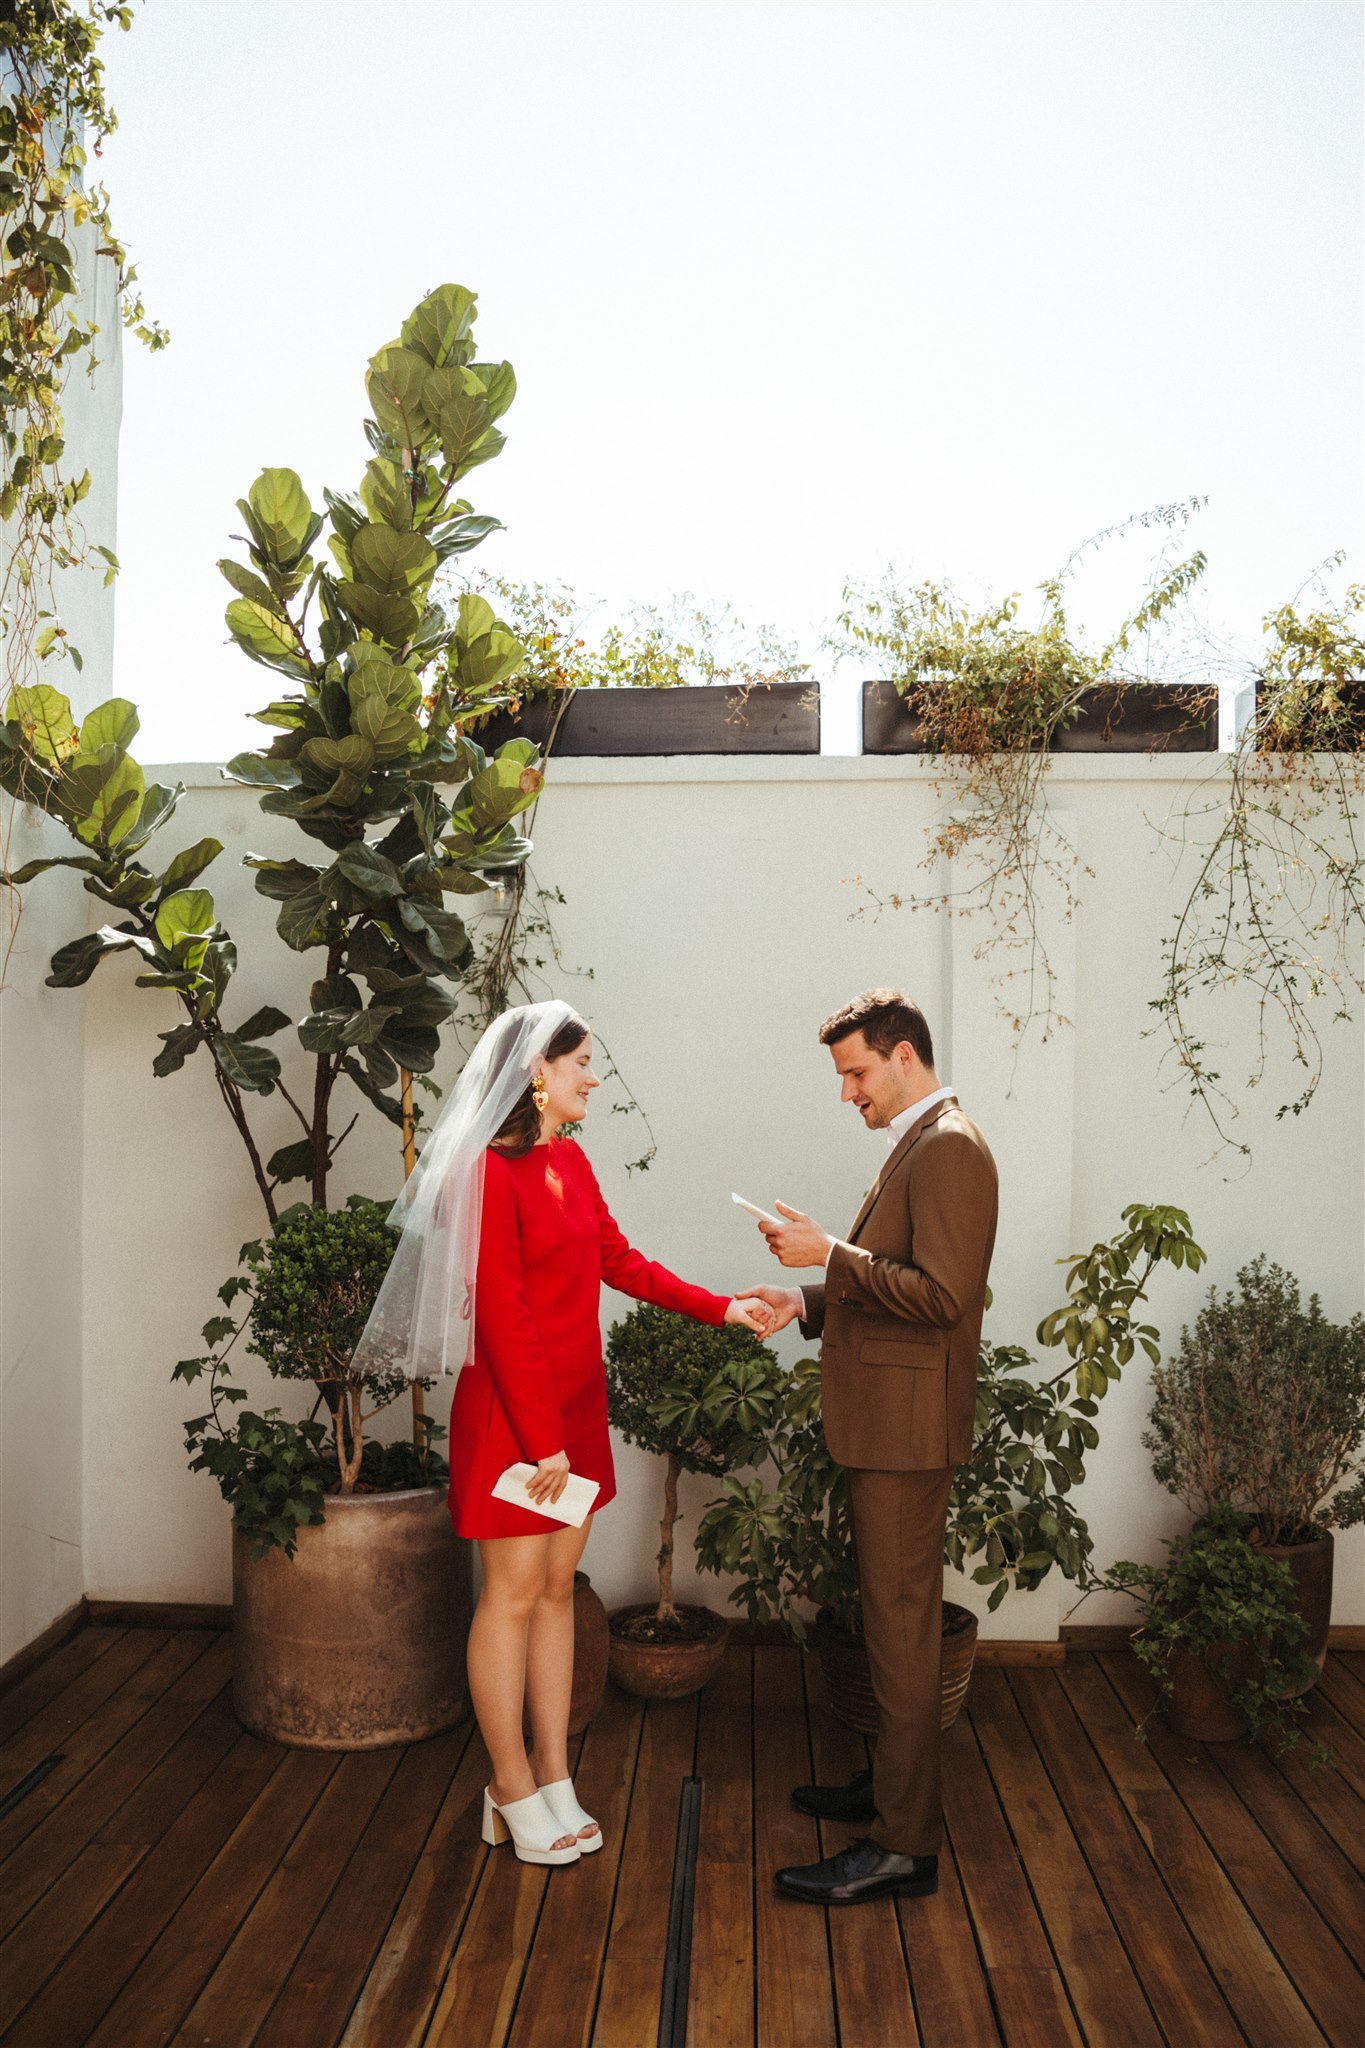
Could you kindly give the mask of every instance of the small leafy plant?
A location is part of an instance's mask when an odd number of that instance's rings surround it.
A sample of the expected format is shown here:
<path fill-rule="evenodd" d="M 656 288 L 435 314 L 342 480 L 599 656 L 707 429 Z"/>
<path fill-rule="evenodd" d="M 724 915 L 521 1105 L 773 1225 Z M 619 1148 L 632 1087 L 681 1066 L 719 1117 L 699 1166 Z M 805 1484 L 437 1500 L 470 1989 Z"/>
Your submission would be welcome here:
<path fill-rule="evenodd" d="M 628 1441 L 660 1456 L 665 1464 L 664 1502 L 658 1558 L 659 1594 L 655 1623 L 675 1629 L 681 1621 L 672 1596 L 674 1529 L 678 1516 L 677 1482 L 682 1471 L 721 1475 L 763 1454 L 768 1430 L 781 1398 L 782 1373 L 773 1358 L 749 1331 L 735 1326 L 712 1327 L 650 1304 L 641 1304 L 612 1327 L 606 1349 L 609 1419 Z"/>
<path fill-rule="evenodd" d="M 283 1215 L 271 1240 L 243 1245 L 239 1260 L 245 1271 L 224 1282 L 219 1298 L 237 1313 L 214 1317 L 203 1327 L 210 1354 L 180 1361 L 172 1377 L 191 1383 L 207 1372 L 211 1409 L 185 1425 L 192 1470 L 208 1470 L 233 1506 L 235 1525 L 250 1537 L 256 1557 L 275 1545 L 293 1555 L 298 1527 L 322 1522 L 325 1494 L 426 1485 L 445 1476 L 447 1467 L 431 1447 L 440 1427 L 421 1416 L 422 1442 L 383 1446 L 363 1440 L 363 1426 L 409 1386 L 401 1372 L 357 1374 L 350 1360 L 393 1254 L 398 1235 L 386 1223 L 388 1204 L 353 1195 L 343 1209 L 329 1211 L 298 1204 Z M 249 1332 L 245 1350 L 261 1358 L 276 1378 L 312 1381 L 318 1396 L 313 1415 L 294 1423 L 276 1408 L 230 1414 L 248 1395 L 227 1378 L 228 1353 Z M 330 1431 L 315 1412 L 323 1404 L 330 1415 Z"/>
<path fill-rule="evenodd" d="M 1221 1503 L 1186 1535 L 1168 1543 L 1168 1559 L 1162 1566 L 1118 1561 L 1100 1582 L 1104 1590 L 1128 1592 L 1140 1602 L 1143 1618 L 1131 1646 L 1166 1699 L 1174 1689 L 1173 1662 L 1184 1651 L 1202 1663 L 1231 1704 L 1244 1715 L 1252 1739 L 1294 1740 L 1293 1718 L 1305 1710 L 1297 1693 L 1317 1672 L 1300 1647 L 1307 1630 L 1288 1567 L 1248 1540 L 1246 1524 L 1230 1506 Z"/>

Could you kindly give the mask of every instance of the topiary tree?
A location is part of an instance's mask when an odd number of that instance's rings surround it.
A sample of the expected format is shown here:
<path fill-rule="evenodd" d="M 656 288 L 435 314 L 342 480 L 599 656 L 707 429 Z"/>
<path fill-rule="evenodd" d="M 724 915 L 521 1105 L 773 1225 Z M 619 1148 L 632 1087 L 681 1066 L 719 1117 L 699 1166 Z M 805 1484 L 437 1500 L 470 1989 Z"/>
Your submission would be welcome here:
<path fill-rule="evenodd" d="M 660 1526 L 658 1624 L 678 1624 L 679 1617 L 672 1595 L 673 1534 L 678 1514 L 677 1483 L 682 1470 L 722 1475 L 760 1455 L 766 1432 L 780 1400 L 783 1374 L 763 1345 L 748 1330 L 735 1326 L 712 1327 L 650 1304 L 641 1304 L 611 1328 L 606 1349 L 609 1421 L 631 1442 L 665 1460 L 664 1508 Z"/>

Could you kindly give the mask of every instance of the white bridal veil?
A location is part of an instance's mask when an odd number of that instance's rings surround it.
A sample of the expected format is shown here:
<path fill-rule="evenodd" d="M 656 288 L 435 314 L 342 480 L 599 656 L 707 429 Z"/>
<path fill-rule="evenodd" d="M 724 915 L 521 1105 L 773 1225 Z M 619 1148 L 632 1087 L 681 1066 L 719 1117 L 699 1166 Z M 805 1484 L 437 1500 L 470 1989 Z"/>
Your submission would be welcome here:
<path fill-rule="evenodd" d="M 553 1000 L 511 1009 L 495 1020 L 481 1036 L 443 1107 L 418 1160 L 387 1220 L 403 1233 L 351 1362 L 353 1372 L 401 1372 L 410 1379 L 457 1372 L 472 1356 L 475 1293 L 486 1149 L 517 1103 L 555 1034 L 577 1014 L 563 1001 Z"/>

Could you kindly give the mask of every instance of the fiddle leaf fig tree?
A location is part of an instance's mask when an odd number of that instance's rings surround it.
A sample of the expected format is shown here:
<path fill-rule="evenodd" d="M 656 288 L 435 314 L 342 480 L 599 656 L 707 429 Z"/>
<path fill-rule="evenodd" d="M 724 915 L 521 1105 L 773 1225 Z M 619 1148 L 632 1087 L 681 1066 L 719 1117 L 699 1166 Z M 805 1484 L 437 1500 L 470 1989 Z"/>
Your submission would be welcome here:
<path fill-rule="evenodd" d="M 326 490 L 318 509 L 292 469 L 264 469 L 241 501 L 240 556 L 219 563 L 230 589 L 226 625 L 244 655 L 273 672 L 279 693 L 254 716 L 270 736 L 228 763 L 226 777 L 258 791 L 261 811 L 296 823 L 303 843 L 295 855 L 247 854 L 258 891 L 277 905 L 276 929 L 290 951 L 322 955 L 301 1020 L 270 1004 L 237 1021 L 230 1013 L 236 949 L 200 879 L 223 849 L 207 837 L 161 863 L 148 851 L 184 791 L 148 782 L 129 748 L 139 726 L 134 705 L 114 698 L 77 722 L 67 698 L 47 683 L 12 689 L 0 733 L 0 787 L 61 821 L 76 850 L 29 862 L 10 878 L 21 887 L 52 867 L 72 868 L 113 916 L 53 955 L 49 985 L 80 986 L 109 953 L 135 953 L 138 985 L 173 993 L 182 1013 L 152 1063 L 163 1077 L 203 1050 L 247 1153 L 272 1226 L 282 1183 L 308 1181 L 312 1204 L 326 1206 L 329 1171 L 342 1137 L 332 1134 L 333 1092 L 344 1085 L 400 1124 L 399 1071 L 429 1072 L 471 948 L 458 899 L 483 889 L 482 869 L 520 867 L 531 849 L 516 823 L 543 786 L 541 759 L 532 742 L 516 739 L 490 756 L 464 733 L 467 722 L 504 702 L 526 652 L 483 597 L 466 591 L 451 608 L 434 601 L 433 580 L 443 563 L 474 548 L 499 524 L 458 493 L 461 480 L 503 447 L 498 422 L 516 393 L 511 365 L 475 359 L 475 294 L 449 283 L 430 293 L 368 366 L 368 463 L 354 493 Z M 247 1098 L 278 1091 L 298 1123 L 296 1139 L 264 1157 L 249 1122 Z M 312 1071 L 305 1088 L 268 1042 L 292 1028 Z"/>

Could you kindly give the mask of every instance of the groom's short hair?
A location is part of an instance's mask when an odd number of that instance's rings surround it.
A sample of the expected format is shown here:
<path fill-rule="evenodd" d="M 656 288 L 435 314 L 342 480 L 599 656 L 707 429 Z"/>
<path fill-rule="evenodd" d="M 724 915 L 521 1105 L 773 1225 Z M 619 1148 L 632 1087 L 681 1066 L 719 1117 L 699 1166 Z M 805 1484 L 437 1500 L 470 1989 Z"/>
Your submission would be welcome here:
<path fill-rule="evenodd" d="M 820 1027 L 819 1040 L 823 1045 L 831 1045 L 861 1030 L 868 1047 L 887 1058 L 898 1043 L 908 1042 L 922 1063 L 931 1069 L 934 1061 L 932 1038 L 927 1022 L 918 1006 L 898 990 L 882 988 L 865 991 L 828 1018 Z"/>

